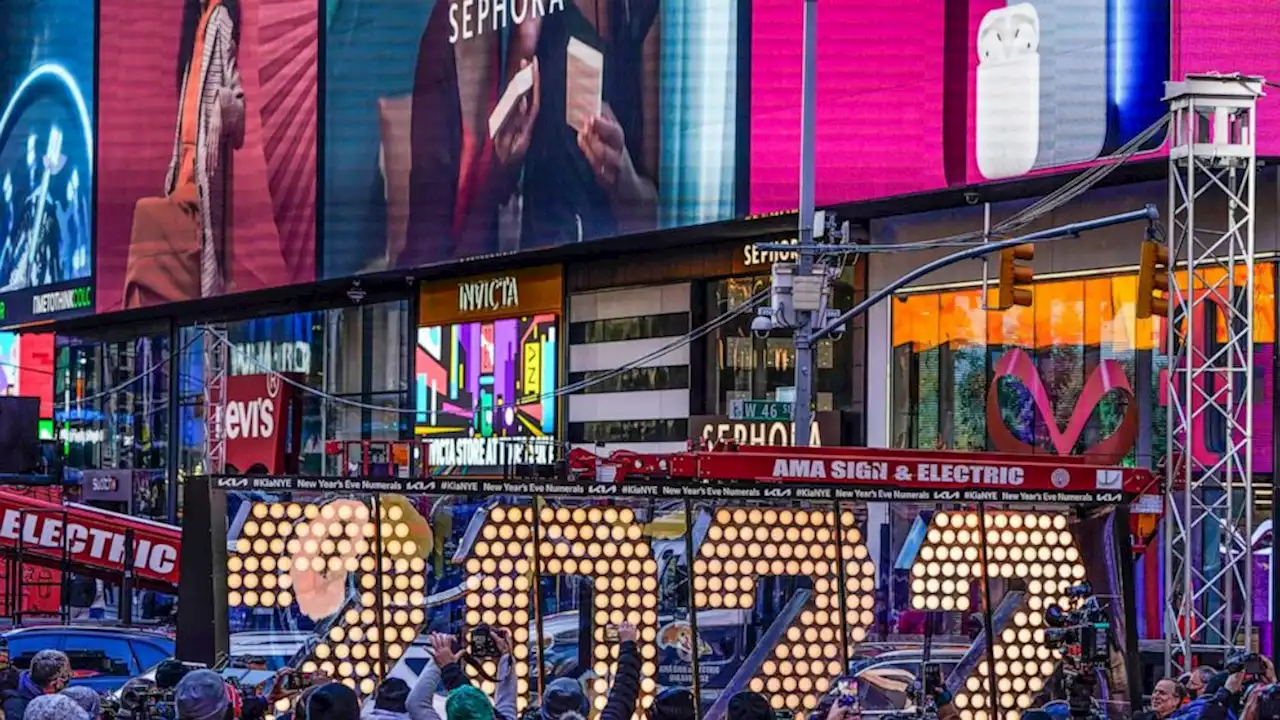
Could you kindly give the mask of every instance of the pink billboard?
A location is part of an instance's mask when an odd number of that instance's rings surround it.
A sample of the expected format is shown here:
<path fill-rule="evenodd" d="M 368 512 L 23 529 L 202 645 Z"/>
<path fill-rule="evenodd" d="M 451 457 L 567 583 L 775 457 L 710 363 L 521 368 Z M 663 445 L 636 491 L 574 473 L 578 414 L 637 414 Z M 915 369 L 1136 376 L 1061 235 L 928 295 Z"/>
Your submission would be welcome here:
<path fill-rule="evenodd" d="M 1076 169 L 1119 150 L 1164 115 L 1163 80 L 1193 72 L 1238 72 L 1280 78 L 1280 35 L 1257 31 L 1280 22 L 1280 6 L 1255 0 L 1229 7 L 1203 0 L 930 0 L 915 3 L 868 0 L 858 3 L 820 3 L 818 36 L 817 201 L 819 205 L 874 199 Z M 750 213 L 794 209 L 798 194 L 803 4 L 784 0 L 754 0 L 751 19 Z M 1280 154 L 1280 128 L 1269 132 L 1265 125 L 1280 101 L 1273 95 L 1260 102 L 1259 155 Z M 1145 157 L 1158 156 L 1166 139 L 1161 131 L 1140 146 Z"/>

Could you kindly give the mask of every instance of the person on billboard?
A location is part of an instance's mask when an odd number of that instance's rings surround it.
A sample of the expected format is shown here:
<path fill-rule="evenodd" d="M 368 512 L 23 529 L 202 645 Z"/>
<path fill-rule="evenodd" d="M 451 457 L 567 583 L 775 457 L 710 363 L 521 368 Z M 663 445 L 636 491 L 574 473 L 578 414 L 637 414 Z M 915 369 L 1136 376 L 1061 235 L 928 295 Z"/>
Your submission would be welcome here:
<path fill-rule="evenodd" d="M 565 0 L 562 10 L 528 17 L 508 29 L 505 45 L 497 32 L 457 37 L 447 3 L 436 4 L 419 47 L 412 102 L 410 213 L 405 249 L 397 264 L 411 266 L 503 251 L 554 245 L 652 229 L 657 226 L 656 155 L 648 156 L 645 141 L 658 139 L 658 110 L 645 104 L 657 98 L 658 51 L 645 52 L 645 43 L 657 18 L 658 0 Z"/>
<path fill-rule="evenodd" d="M 181 88 L 172 157 L 164 187 L 164 197 L 141 198 L 135 206 L 125 277 L 124 308 L 130 308 L 211 296 L 225 292 L 227 249 L 221 231 L 221 155 L 225 144 L 236 150 L 244 144 L 245 98 L 236 64 L 239 20 L 238 0 L 185 0 L 179 55 L 177 87 Z"/>
<path fill-rule="evenodd" d="M 656 156 L 646 144 L 659 139 L 658 108 L 651 105 L 658 96 L 659 49 L 645 47 L 658 16 L 659 0 L 567 0 L 563 10 L 517 26 L 515 49 L 533 48 L 541 95 L 524 164 L 523 182 L 521 248 L 561 244 L 650 230 L 657 226 Z"/>

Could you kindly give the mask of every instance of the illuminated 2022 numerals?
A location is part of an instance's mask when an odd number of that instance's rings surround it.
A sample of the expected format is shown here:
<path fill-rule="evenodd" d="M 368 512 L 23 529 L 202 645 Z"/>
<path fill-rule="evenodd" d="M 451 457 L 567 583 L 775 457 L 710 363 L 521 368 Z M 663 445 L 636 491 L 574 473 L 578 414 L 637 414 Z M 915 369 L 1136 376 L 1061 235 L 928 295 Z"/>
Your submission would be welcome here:
<path fill-rule="evenodd" d="M 912 570 L 912 607 L 929 610 L 969 610 L 974 586 L 985 571 L 993 579 L 1018 580 L 1026 585 L 1026 595 L 1021 606 L 1015 609 L 1009 626 L 999 630 L 993 646 L 998 707 L 991 707 L 988 661 L 981 661 L 953 698 L 963 720 L 1018 720 L 1055 670 L 1061 655 L 1045 646 L 1045 610 L 1054 604 L 1067 611 L 1073 604 L 1066 591 L 1085 578 L 1085 570 L 1066 516 L 1062 513 L 995 511 L 986 512 L 939 512 L 933 517 Z M 985 538 L 987 556 L 983 563 L 982 546 Z"/>
<path fill-rule="evenodd" d="M 486 624 L 509 629 L 514 636 L 519 707 L 528 695 L 527 641 L 529 633 L 529 570 L 536 559 L 539 575 L 580 575 L 593 579 L 593 605 L 594 635 L 591 693 L 596 711 L 604 707 L 611 674 L 615 671 L 620 646 L 606 641 L 606 627 L 628 622 L 638 626 L 642 662 L 640 708 L 649 708 L 656 690 L 657 570 L 649 542 L 631 509 L 610 507 L 540 508 L 536 525 L 531 507 L 500 507 L 490 509 L 479 530 L 479 536 L 466 560 L 468 625 Z M 537 527 L 536 545 L 532 538 Z"/>
<path fill-rule="evenodd" d="M 844 642 L 857 643 L 866 638 L 866 628 L 874 622 L 875 570 L 851 512 L 842 512 L 838 529 L 835 511 L 762 508 L 723 508 L 716 510 L 693 565 L 695 604 L 699 610 L 749 608 L 753 605 L 758 578 L 768 576 L 802 576 L 812 578 L 814 594 L 750 682 L 750 689 L 767 694 L 774 708 L 801 712 L 813 709 L 834 678 L 842 675 Z M 840 637 L 847 627 L 848 638 Z"/>
<path fill-rule="evenodd" d="M 343 499 L 322 505 L 293 503 L 254 503 L 228 560 L 228 604 L 233 607 L 286 607 L 295 600 L 301 613 L 318 622 L 331 617 L 321 636 L 309 647 L 299 666 L 306 672 L 320 671 L 367 696 L 375 690 L 376 678 L 395 663 L 415 639 L 425 620 L 425 555 L 429 550 L 429 534 L 415 532 L 414 524 L 425 522 L 402 499 L 379 503 L 377 523 L 365 502 Z M 349 590 L 353 576 L 356 592 Z M 287 700 L 277 710 L 287 710 Z"/>

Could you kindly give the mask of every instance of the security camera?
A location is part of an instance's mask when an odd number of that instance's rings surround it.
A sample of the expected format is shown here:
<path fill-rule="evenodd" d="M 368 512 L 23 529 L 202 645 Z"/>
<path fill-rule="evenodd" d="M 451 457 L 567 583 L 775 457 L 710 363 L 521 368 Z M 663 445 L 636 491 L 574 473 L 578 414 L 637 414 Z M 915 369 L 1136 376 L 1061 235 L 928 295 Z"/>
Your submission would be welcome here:
<path fill-rule="evenodd" d="M 980 197 L 978 193 L 974 192 L 965 192 L 963 196 L 965 201 L 969 205 L 976 205 L 980 201 Z"/>
<path fill-rule="evenodd" d="M 771 317 L 768 315 L 769 309 L 765 308 L 761 308 L 758 315 L 752 320 L 751 327 L 752 334 L 757 337 L 762 339 L 768 337 L 774 328 L 774 323 Z"/>
<path fill-rule="evenodd" d="M 359 304 L 366 298 L 366 293 L 357 280 L 348 291 L 346 294 L 349 300 L 354 304 Z"/>

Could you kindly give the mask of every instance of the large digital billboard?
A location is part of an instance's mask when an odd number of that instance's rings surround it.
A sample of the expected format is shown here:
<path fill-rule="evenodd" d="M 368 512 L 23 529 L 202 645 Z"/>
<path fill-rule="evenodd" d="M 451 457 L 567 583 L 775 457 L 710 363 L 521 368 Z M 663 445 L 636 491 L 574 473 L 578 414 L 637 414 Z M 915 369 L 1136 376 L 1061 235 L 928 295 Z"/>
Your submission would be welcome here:
<path fill-rule="evenodd" d="M 352 0 L 331 5 L 326 38 L 324 277 L 419 265 L 726 219 L 736 214 L 738 70 L 738 0 L 493 0 Z"/>
<path fill-rule="evenodd" d="M 455 468 L 462 472 L 477 468 L 500 468 L 511 463 L 550 462 L 553 448 L 548 441 L 556 435 L 559 377 L 557 315 L 546 314 L 418 328 L 415 361 L 415 433 L 427 441 L 431 467 Z"/>
<path fill-rule="evenodd" d="M 94 0 L 6 0 L 0 4 L 0 323 L 17 323 L 92 310 L 92 203 L 94 183 Z"/>
<path fill-rule="evenodd" d="M 101 154 L 99 165 L 97 311 L 109 312 L 314 280 L 317 80 L 319 4 L 286 0 L 186 0 L 160 3 L 129 0 L 100 0 Z"/>
<path fill-rule="evenodd" d="M 821 205 L 882 198 L 1078 168 L 1115 152 L 1164 115 L 1164 81 L 1191 73 L 1217 71 L 1280 76 L 1280 37 L 1259 30 L 1280 23 L 1280 10 L 1273 3 L 1251 0 L 1226 7 L 1208 0 L 931 0 L 906 4 L 890 0 L 867 0 L 856 3 L 830 3 L 819 6 L 816 200 Z M 782 0 L 752 0 L 749 210 L 755 214 L 797 207 L 804 4 Z M 1274 97 L 1261 100 L 1259 154 L 1280 154 L 1280 131 L 1268 130 L 1264 122 L 1278 102 Z M 1164 144 L 1164 133 L 1158 133 L 1139 150 L 1156 151 Z"/>

